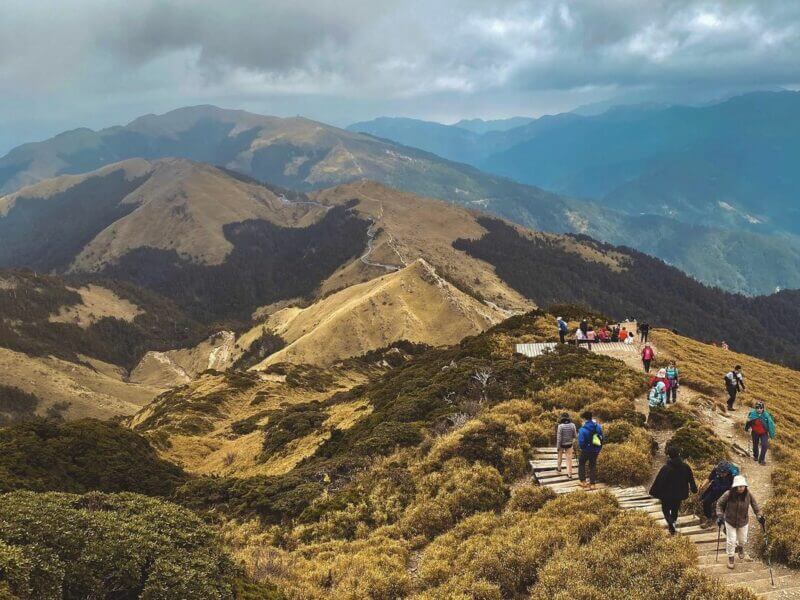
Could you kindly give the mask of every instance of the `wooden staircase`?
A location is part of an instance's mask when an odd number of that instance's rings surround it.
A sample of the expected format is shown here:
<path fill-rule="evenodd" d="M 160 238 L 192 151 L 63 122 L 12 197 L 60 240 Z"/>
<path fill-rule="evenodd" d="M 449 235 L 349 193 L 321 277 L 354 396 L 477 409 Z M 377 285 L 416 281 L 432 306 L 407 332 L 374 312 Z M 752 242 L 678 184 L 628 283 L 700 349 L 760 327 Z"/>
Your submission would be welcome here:
<path fill-rule="evenodd" d="M 747 557 L 743 562 L 737 556 L 735 570 L 727 569 L 724 532 L 722 532 L 719 557 L 716 556 L 718 530 L 715 526 L 707 530 L 700 527 L 700 520 L 695 514 L 678 517 L 677 529 L 680 535 L 687 536 L 695 545 L 699 556 L 698 568 L 727 586 L 744 586 L 760 598 L 770 599 L 791 598 L 800 599 L 800 573 L 781 566 L 773 566 L 774 588 L 767 564 Z M 557 449 L 553 447 L 535 448 L 530 464 L 536 485 L 548 487 L 558 494 L 568 493 L 585 489 L 579 485 L 577 471 L 577 459 L 573 459 L 573 480 L 569 479 L 566 473 L 566 464 L 562 464 L 562 473 L 557 473 Z M 651 496 L 643 486 L 630 487 L 610 486 L 598 482 L 593 490 L 605 490 L 615 496 L 623 510 L 641 510 L 653 518 L 666 530 L 667 525 L 663 518 L 660 501 Z"/>

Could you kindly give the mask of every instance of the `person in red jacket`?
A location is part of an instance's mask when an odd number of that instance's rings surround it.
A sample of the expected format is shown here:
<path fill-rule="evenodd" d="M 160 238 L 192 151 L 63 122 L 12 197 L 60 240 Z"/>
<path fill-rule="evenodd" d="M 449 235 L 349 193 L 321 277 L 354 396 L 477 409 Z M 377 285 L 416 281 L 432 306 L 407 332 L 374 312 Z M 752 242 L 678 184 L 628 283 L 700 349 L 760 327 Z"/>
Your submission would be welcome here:
<path fill-rule="evenodd" d="M 642 361 L 645 373 L 649 373 L 651 361 L 655 358 L 655 354 L 650 344 L 651 343 L 646 343 L 641 353 Z"/>

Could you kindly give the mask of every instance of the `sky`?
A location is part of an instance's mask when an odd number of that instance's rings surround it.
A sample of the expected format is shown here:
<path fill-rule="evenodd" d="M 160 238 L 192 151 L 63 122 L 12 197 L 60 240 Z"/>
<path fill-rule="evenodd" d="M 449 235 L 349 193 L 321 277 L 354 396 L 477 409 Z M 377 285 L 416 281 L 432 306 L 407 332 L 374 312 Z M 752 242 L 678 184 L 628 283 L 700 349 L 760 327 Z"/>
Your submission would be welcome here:
<path fill-rule="evenodd" d="M 729 0 L 717 2 L 690 0 L 435 0 L 225 0 L 3 0 L 0 18 L 0 154 L 21 143 L 43 139 L 64 130 L 85 126 L 96 128 L 126 123 L 141 114 L 160 113 L 182 106 L 207 103 L 281 116 L 302 115 L 340 126 L 383 115 L 415 117 L 446 122 L 475 117 L 490 118 L 551 114 L 610 99 L 621 103 L 641 101 L 697 102 L 749 90 L 800 87 L 800 0 Z"/>

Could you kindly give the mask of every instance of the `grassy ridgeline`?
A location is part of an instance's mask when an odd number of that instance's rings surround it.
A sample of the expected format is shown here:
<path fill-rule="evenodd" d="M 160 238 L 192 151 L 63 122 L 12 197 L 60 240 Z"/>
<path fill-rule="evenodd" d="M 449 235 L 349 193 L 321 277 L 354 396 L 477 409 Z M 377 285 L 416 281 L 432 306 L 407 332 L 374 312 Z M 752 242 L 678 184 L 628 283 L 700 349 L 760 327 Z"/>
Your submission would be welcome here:
<path fill-rule="evenodd" d="M 500 351 L 529 327 L 531 316 L 462 342 L 457 349 L 432 350 L 396 369 L 381 385 L 358 390 L 377 407 L 365 423 L 380 413 L 383 420 L 400 416 L 392 411 L 429 398 L 444 373 L 452 385 L 458 378 L 469 379 L 473 368 L 485 369 L 496 358 L 503 367 L 493 371 L 499 378 L 488 401 L 476 402 L 475 390 L 464 390 L 464 403 L 456 396 L 434 413 L 431 421 L 415 421 L 422 440 L 375 459 L 343 477 L 329 470 L 330 482 L 295 519 L 269 525 L 257 520 L 225 526 L 226 540 L 255 576 L 274 581 L 291 598 L 315 599 L 330 598 L 483 598 L 488 599 L 550 597 L 559 584 L 576 596 L 588 593 L 585 583 L 594 580 L 607 597 L 669 600 L 676 597 L 749 598 L 747 594 L 735 596 L 697 572 L 692 544 L 666 537 L 653 520 L 621 513 L 612 496 L 576 494 L 555 498 L 530 487 L 526 459 L 532 447 L 553 444 L 557 416 L 565 410 L 578 422 L 578 414 L 589 407 L 603 422 L 610 436 L 600 461 L 601 479 L 616 484 L 642 484 L 651 476 L 653 444 L 632 401 L 643 391 L 642 376 L 615 359 L 566 347 L 532 360 Z M 249 494 L 242 480 L 224 488 L 229 505 L 233 494 L 244 493 L 237 506 L 259 510 L 253 499 L 274 511 L 275 501 L 261 494 Z M 299 471 L 313 464 L 321 470 L 342 465 L 334 454 L 310 459 Z M 364 430 L 355 426 L 348 434 L 349 448 L 356 447 Z M 449 413 L 464 415 L 457 426 L 440 427 Z M 525 372 L 524 379 L 503 379 L 504 373 Z M 579 568 L 580 578 L 564 578 L 572 568 Z M 282 481 L 292 486 L 291 471 Z"/>

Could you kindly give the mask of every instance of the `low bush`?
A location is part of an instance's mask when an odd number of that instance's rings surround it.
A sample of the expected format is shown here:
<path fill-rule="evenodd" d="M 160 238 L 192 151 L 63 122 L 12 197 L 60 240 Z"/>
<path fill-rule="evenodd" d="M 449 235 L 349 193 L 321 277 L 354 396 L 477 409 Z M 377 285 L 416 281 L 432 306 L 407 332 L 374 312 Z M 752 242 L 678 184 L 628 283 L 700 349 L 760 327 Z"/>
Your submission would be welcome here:
<path fill-rule="evenodd" d="M 610 399 L 606 398 L 592 403 L 586 406 L 585 410 L 592 412 L 595 418 L 599 418 L 602 422 L 609 421 L 625 421 L 637 427 L 641 427 L 645 424 L 646 417 L 635 409 L 632 401 L 624 398 Z"/>
<path fill-rule="evenodd" d="M 649 415 L 647 421 L 648 428 L 654 430 L 675 430 L 694 420 L 691 414 L 673 407 L 671 408 L 662 407 L 664 408 L 650 408 Z"/>
<path fill-rule="evenodd" d="M 755 597 L 748 592 L 727 589 L 720 584 L 704 576 L 695 569 L 696 554 L 691 542 L 681 537 L 667 537 L 649 516 L 632 511 L 617 515 L 594 539 L 584 546 L 576 548 L 571 546 L 562 550 L 543 567 L 535 584 L 530 591 L 530 599 L 535 600 L 607 598 L 613 600 L 672 600 L 678 598 L 698 598 L 720 600 L 742 600 Z"/>
<path fill-rule="evenodd" d="M 569 544 L 585 543 L 601 530 L 604 523 L 618 512 L 615 501 L 605 493 L 591 494 L 576 493 L 563 496 L 547 503 L 537 512 L 531 515 L 518 512 L 506 512 L 499 515 L 488 513 L 477 514 L 461 522 L 448 532 L 436 538 L 421 554 L 418 571 L 420 592 L 441 586 L 457 587 L 456 580 L 481 579 L 498 587 L 503 598 L 512 598 L 525 593 L 528 587 L 536 581 L 539 571 L 557 550 Z"/>
<path fill-rule="evenodd" d="M 557 494 L 549 487 L 530 485 L 525 485 L 513 489 L 511 495 L 510 499 L 505 508 L 511 511 L 519 511 L 532 513 L 537 511 L 544 506 L 547 502 L 556 498 Z"/>
<path fill-rule="evenodd" d="M 603 387 L 593 380 L 582 378 L 577 378 L 557 386 L 549 387 L 537 393 L 534 399 L 545 409 L 558 408 L 579 411 L 589 404 L 604 397 L 606 393 Z"/>
<path fill-rule="evenodd" d="M 28 393 L 16 387 L 0 385 L 0 425 L 31 417 L 35 414 L 36 409 L 40 401 L 38 397 L 33 394 Z"/>
<path fill-rule="evenodd" d="M 66 423 L 37 418 L 0 429 L 0 493 L 21 489 L 40 491 L 59 491 L 81 493 L 94 490 L 108 492 L 132 491 L 154 496 L 169 496 L 187 477 L 179 467 L 161 459 L 143 436 L 121 426 L 92 419 L 85 419 Z"/>
<path fill-rule="evenodd" d="M 608 443 L 604 445 L 598 460 L 598 479 L 608 484 L 634 486 L 646 483 L 651 476 L 651 463 L 653 448 L 653 440 L 646 432 L 640 429 L 632 429 L 623 443 Z M 610 427 L 612 433 L 614 428 Z"/>
<path fill-rule="evenodd" d="M 15 597 L 46 600 L 82 600 L 88 598 L 190 598 L 214 600 L 233 600 L 235 581 L 240 574 L 221 550 L 215 533 L 192 513 L 173 504 L 134 494 L 109 495 L 94 493 L 83 496 L 58 493 L 13 492 L 0 497 L 0 581 L 4 581 Z"/>
<path fill-rule="evenodd" d="M 726 458 L 728 454 L 726 446 L 714 433 L 710 428 L 695 421 L 690 421 L 678 429 L 673 436 L 667 443 L 667 447 L 677 447 L 685 460 L 695 463 L 715 463 Z"/>

